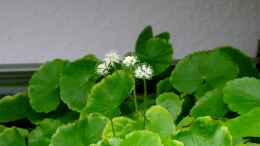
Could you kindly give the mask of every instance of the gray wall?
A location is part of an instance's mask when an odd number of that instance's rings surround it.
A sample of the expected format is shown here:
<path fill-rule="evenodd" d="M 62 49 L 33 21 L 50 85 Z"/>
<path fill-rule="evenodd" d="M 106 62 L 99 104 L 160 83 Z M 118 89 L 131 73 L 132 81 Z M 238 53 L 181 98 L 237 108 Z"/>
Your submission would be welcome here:
<path fill-rule="evenodd" d="M 0 64 L 15 63 L 32 63 L 43 62 L 50 59 L 58 57 L 73 59 L 88 53 L 94 53 L 101 57 L 107 52 L 111 50 L 115 50 L 121 54 L 133 49 L 136 38 L 145 25 L 150 24 L 155 28 L 156 32 L 161 31 L 170 31 L 172 34 L 172 39 L 175 49 L 175 58 L 179 58 L 194 50 L 208 49 L 224 45 L 231 45 L 242 49 L 253 57 L 256 51 L 257 39 L 260 39 L 260 0 L 0 0 Z"/>

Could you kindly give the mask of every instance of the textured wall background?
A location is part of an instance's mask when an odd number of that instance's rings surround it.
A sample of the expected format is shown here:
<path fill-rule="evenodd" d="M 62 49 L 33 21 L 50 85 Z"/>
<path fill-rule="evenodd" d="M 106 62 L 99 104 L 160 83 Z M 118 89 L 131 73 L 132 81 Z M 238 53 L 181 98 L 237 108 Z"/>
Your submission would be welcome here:
<path fill-rule="evenodd" d="M 173 36 L 172 41 L 175 48 L 175 57 L 179 58 L 192 51 L 211 48 L 224 45 L 231 45 L 242 49 L 253 57 L 256 51 L 257 39 L 260 39 L 260 0 L 0 0 L 0 64 L 15 63 L 32 63 L 43 62 L 52 58 L 60 57 L 73 59 L 88 53 L 96 53 L 100 58 L 107 52 L 112 49 L 122 54 L 134 47 L 135 40 L 138 34 L 146 24 L 150 24 L 155 28 L 156 32 L 161 31 L 170 31 Z"/>

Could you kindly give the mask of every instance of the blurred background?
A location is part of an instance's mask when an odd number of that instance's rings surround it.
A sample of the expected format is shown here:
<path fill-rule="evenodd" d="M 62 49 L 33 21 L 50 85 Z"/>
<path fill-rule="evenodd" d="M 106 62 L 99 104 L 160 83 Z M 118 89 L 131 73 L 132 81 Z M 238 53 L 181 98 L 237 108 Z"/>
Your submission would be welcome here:
<path fill-rule="evenodd" d="M 133 49 L 138 33 L 147 25 L 152 25 L 156 31 L 169 31 L 172 35 L 172 40 L 175 50 L 174 58 L 180 58 L 189 53 L 196 50 L 203 50 L 225 45 L 230 45 L 241 49 L 252 57 L 255 57 L 257 48 L 257 40 L 260 39 L 260 0 L 0 0 L 0 64 L 16 64 L 41 63 L 54 58 L 63 58 L 74 59 L 89 53 L 93 53 L 102 58 L 109 50 L 114 50 L 121 54 L 123 54 Z"/>
<path fill-rule="evenodd" d="M 254 58 L 256 57 L 258 45 L 258 40 L 260 40 L 260 0 L 0 0 L 0 94 L 16 93 L 18 91 L 24 91 L 27 83 L 32 74 L 38 67 L 42 63 L 55 58 L 64 58 L 72 60 L 90 53 L 96 54 L 101 59 L 104 54 L 113 50 L 121 54 L 124 54 L 134 49 L 135 42 L 138 35 L 146 25 L 153 25 L 155 32 L 168 31 L 173 35 L 171 40 L 175 50 L 174 59 L 178 59 L 196 50 L 204 50 L 226 45 L 230 45 L 239 48 L 244 52 Z"/>

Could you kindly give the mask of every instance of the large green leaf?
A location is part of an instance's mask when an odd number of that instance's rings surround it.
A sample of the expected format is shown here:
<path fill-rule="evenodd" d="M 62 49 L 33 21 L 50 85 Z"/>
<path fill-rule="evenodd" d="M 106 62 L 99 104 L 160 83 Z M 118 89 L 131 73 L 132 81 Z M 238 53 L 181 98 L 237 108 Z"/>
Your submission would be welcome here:
<path fill-rule="evenodd" d="M 149 39 L 153 38 L 153 31 L 151 26 L 146 26 L 142 32 L 140 33 L 136 42 L 135 47 L 136 51 L 141 50 L 143 50 L 145 48 L 146 44 Z"/>
<path fill-rule="evenodd" d="M 210 117 L 200 117 L 195 121 L 191 127 L 181 131 L 175 136 L 176 139 L 183 142 L 185 146 L 232 146 L 232 140 L 229 130 L 228 132 L 228 128 L 221 123 L 217 121 L 212 120 Z"/>
<path fill-rule="evenodd" d="M 28 94 L 32 108 L 36 111 L 39 112 L 43 112 L 47 113 L 56 109 L 58 106 L 60 102 L 59 83 L 60 76 L 63 70 L 63 68 L 66 62 L 61 60 L 55 60 L 42 65 L 40 68 L 36 73 L 34 73 L 29 83 Z"/>
<path fill-rule="evenodd" d="M 174 120 L 176 120 L 178 115 L 181 113 L 182 106 L 182 102 L 184 101 L 180 100 L 179 96 L 173 93 L 167 92 L 165 93 L 164 93 L 160 95 L 156 98 L 156 104 L 161 106 L 165 108 L 171 113 Z"/>
<path fill-rule="evenodd" d="M 174 131 L 175 127 L 173 118 L 170 112 L 169 112 L 164 108 L 162 106 L 156 105 L 154 106 L 153 106 L 147 110 L 145 115 L 146 119 L 145 124 L 146 129 L 148 129 L 154 132 L 159 134 L 160 135 L 162 139 L 170 138 Z"/>
<path fill-rule="evenodd" d="M 111 118 L 112 117 L 118 114 L 119 109 L 118 108 L 119 106 L 124 100 L 131 92 L 134 86 L 134 80 L 132 75 L 127 72 L 122 70 L 119 70 L 108 76 L 102 80 L 93 87 L 89 96 L 87 100 L 87 104 L 83 112 L 83 114 L 95 112 L 101 113 L 106 116 Z"/>
<path fill-rule="evenodd" d="M 212 50 L 214 51 L 205 51 L 197 52 L 187 56 L 179 62 L 177 64 L 170 77 L 170 81 L 175 88 L 181 92 L 188 93 L 193 93 L 198 91 L 204 93 L 211 89 L 218 87 L 222 87 L 226 82 L 235 78 L 238 74 L 238 68 L 236 64 L 234 64 L 226 54 L 222 52 Z M 202 95 L 202 93 L 199 94 Z"/>
<path fill-rule="evenodd" d="M 136 122 L 133 120 L 129 118 L 125 117 L 116 117 L 112 119 L 113 123 L 113 125 L 115 132 L 115 136 L 120 138 L 124 138 L 127 134 L 135 130 L 136 130 Z M 108 122 L 104 129 L 103 134 L 103 139 L 108 139 L 113 137 L 113 133 L 112 129 L 111 122 Z"/>
<path fill-rule="evenodd" d="M 193 107 L 191 111 L 191 115 L 195 117 L 206 116 L 210 116 L 216 118 L 221 118 L 225 116 L 225 115 L 228 111 L 227 105 L 224 103 L 223 98 L 222 89 L 215 89 L 213 90 L 208 92 L 196 102 L 195 106 Z"/>
<path fill-rule="evenodd" d="M 147 63 L 152 66 L 152 67 L 154 71 L 154 75 L 157 75 L 161 73 L 166 69 L 172 64 L 173 54 L 173 49 L 170 43 L 169 44 L 166 40 L 158 38 L 153 38 L 149 40 L 148 40 L 145 47 L 141 49 L 136 50 L 136 54 L 141 62 L 143 63 Z"/>
<path fill-rule="evenodd" d="M 258 72 L 258 71 L 256 67 L 256 62 L 251 59 L 253 58 L 251 58 L 242 52 L 238 49 L 228 46 L 224 47 L 216 48 L 217 51 L 220 51 L 226 53 L 232 60 L 234 62 L 238 65 L 239 69 L 239 76 L 257 76 Z"/>
<path fill-rule="evenodd" d="M 67 64 L 65 67 L 60 79 L 60 89 L 61 99 L 68 105 L 70 109 L 80 112 L 84 107 L 86 104 L 87 97 L 92 87 L 95 83 L 97 78 L 96 69 L 96 67 L 99 62 L 99 61 L 96 57 L 92 55 L 88 55 L 83 58 Z"/>
<path fill-rule="evenodd" d="M 20 135 L 19 131 L 15 128 L 5 128 L 0 134 L 0 146 L 26 146 L 25 140 L 23 136 L 21 135 Z"/>
<path fill-rule="evenodd" d="M 249 137 L 260 137 L 260 107 L 258 107 L 236 118 L 232 119 L 227 122 L 227 124 L 231 133 L 234 138 Z"/>
<path fill-rule="evenodd" d="M 255 78 L 243 77 L 245 78 L 236 79 L 232 81 L 228 82 L 223 90 L 224 98 L 224 100 L 228 105 L 230 109 L 241 114 L 243 114 L 249 111 L 255 107 L 259 107 L 260 105 L 260 80 L 259 80 Z"/>
<path fill-rule="evenodd" d="M 125 139 L 124 139 L 120 145 L 121 146 L 160 146 L 162 145 L 161 140 L 158 134 L 152 132 L 150 131 L 144 130 L 140 131 L 142 130 L 138 131 L 135 131 L 127 135 Z"/>
<path fill-rule="evenodd" d="M 90 114 L 89 116 L 78 121 L 58 128 L 55 133 L 52 137 L 50 146 L 88 146 L 91 144 L 96 143 L 101 139 L 102 133 L 104 127 L 108 121 L 107 118 L 104 117 L 98 114 Z"/>
<path fill-rule="evenodd" d="M 28 97 L 24 94 L 17 94 L 13 96 L 6 96 L 0 99 L 0 123 L 13 121 L 18 120 L 24 118 L 26 118 L 31 111 L 32 113 L 32 109 L 29 103 L 29 101 Z"/>

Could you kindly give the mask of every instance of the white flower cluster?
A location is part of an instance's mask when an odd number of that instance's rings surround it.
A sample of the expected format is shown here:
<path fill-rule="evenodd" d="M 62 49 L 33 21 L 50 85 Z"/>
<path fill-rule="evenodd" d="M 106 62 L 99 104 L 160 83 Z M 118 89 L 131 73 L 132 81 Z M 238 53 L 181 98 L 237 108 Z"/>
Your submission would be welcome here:
<path fill-rule="evenodd" d="M 131 67 L 135 68 L 134 74 L 136 78 L 145 79 L 151 79 L 153 75 L 153 70 L 151 66 L 147 64 L 143 64 L 139 65 L 136 67 L 136 65 L 138 62 L 138 58 L 135 56 L 127 56 L 122 60 L 122 64 L 127 67 Z M 113 52 L 106 54 L 105 57 L 104 62 L 98 65 L 97 68 L 97 73 L 104 76 L 108 74 L 111 68 L 112 67 L 116 65 L 114 64 L 118 64 L 121 62 L 120 57 L 117 53 Z"/>
<path fill-rule="evenodd" d="M 111 52 L 105 55 L 105 59 L 104 60 L 107 65 L 112 65 L 113 66 L 116 64 L 114 63 L 119 63 L 120 61 L 120 56 L 115 52 Z"/>
<path fill-rule="evenodd" d="M 105 63 L 101 63 L 103 64 L 99 64 L 97 67 L 97 73 L 101 75 L 105 75 L 109 73 L 109 66 Z"/>
<path fill-rule="evenodd" d="M 127 67 L 134 67 L 134 66 L 138 61 L 136 56 L 126 56 L 123 61 L 122 63 Z"/>
<path fill-rule="evenodd" d="M 104 62 L 102 63 L 97 66 L 97 73 L 104 76 L 108 74 L 111 67 L 112 66 L 116 65 L 115 64 L 120 62 L 120 56 L 115 52 L 111 52 L 105 55 L 105 57 Z"/>
<path fill-rule="evenodd" d="M 143 65 L 138 66 L 135 71 L 135 77 L 141 79 L 151 79 L 153 75 L 153 70 L 151 66 L 146 64 L 141 64 Z"/>

